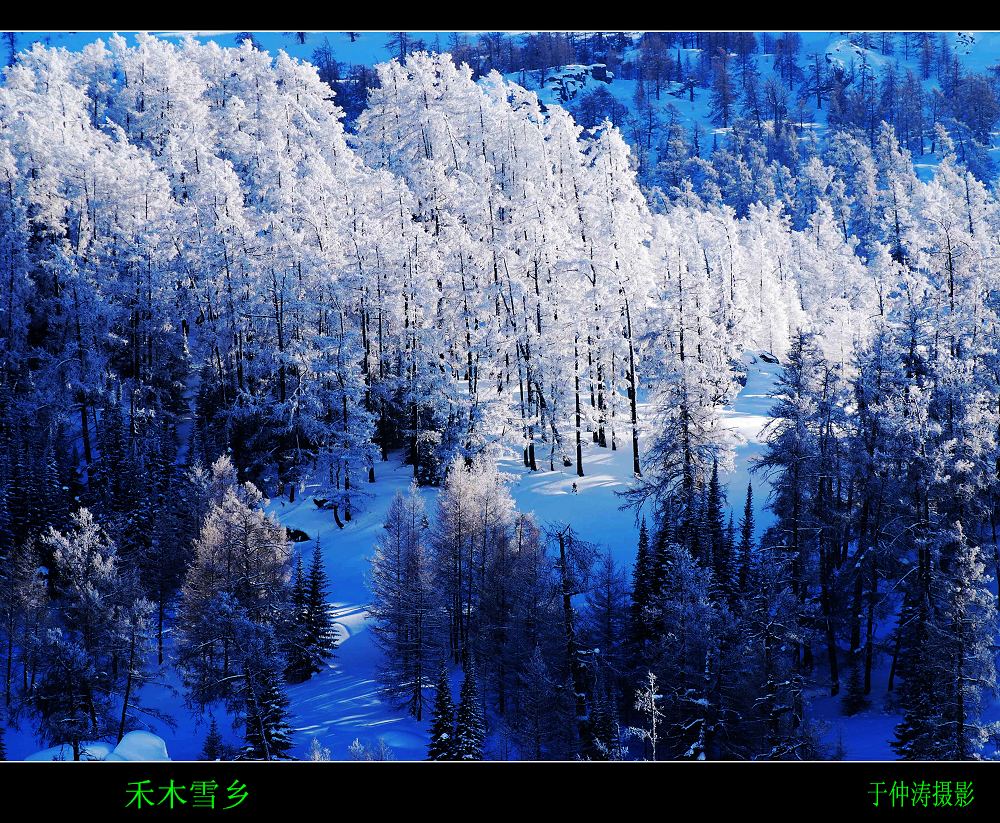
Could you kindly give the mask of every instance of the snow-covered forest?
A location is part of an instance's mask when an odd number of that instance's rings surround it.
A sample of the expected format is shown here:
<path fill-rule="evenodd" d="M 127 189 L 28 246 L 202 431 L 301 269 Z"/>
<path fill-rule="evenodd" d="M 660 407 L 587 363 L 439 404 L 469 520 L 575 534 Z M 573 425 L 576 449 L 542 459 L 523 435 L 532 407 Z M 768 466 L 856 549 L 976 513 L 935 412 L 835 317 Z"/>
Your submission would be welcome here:
<path fill-rule="evenodd" d="M 396 32 L 372 69 L 345 74 L 316 41 L 299 57 L 247 37 L 95 37 L 70 48 L 11 45 L 0 106 L 0 756 L 47 759 L 288 759 L 969 759 L 998 756 L 1000 705 L 995 694 L 1000 501 L 999 204 L 992 154 L 1000 112 L 1000 72 L 959 59 L 965 35 L 863 34 L 810 59 L 795 36 L 675 33 L 609 35 L 587 51 L 538 54 L 467 35 L 432 44 Z M 600 97 L 616 72 L 633 74 L 630 106 Z"/>

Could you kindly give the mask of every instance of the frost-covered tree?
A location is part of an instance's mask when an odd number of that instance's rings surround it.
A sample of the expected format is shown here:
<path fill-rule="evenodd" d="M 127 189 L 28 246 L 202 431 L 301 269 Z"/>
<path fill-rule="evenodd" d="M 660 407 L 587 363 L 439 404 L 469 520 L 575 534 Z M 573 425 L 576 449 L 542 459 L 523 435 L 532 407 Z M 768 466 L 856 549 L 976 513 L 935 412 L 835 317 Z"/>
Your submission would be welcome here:
<path fill-rule="evenodd" d="M 39 735 L 45 740 L 54 743 L 68 743 L 72 748 L 74 761 L 80 760 L 84 741 L 107 736 L 114 721 L 112 703 L 103 681 L 103 674 L 80 642 L 64 636 L 60 629 L 51 629 L 45 639 L 42 652 L 42 667 L 31 694 L 32 706 L 37 715 Z"/>
<path fill-rule="evenodd" d="M 239 714 L 245 709 L 267 714 L 257 703 L 259 693 L 281 690 L 273 674 L 285 667 L 282 638 L 294 621 L 290 611 L 290 553 L 284 528 L 260 509 L 264 497 L 251 483 L 227 487 L 218 502 L 212 502 L 195 547 L 195 555 L 184 584 L 178 623 L 178 657 L 192 704 L 203 707 L 220 699 Z M 259 753 L 268 747 L 260 740 L 254 751 Z"/>
<path fill-rule="evenodd" d="M 996 607 L 979 549 L 966 538 L 959 523 L 944 532 L 932 549 L 933 564 L 947 562 L 947 570 L 933 572 L 932 589 L 941 605 L 939 612 L 927 614 L 917 610 L 910 618 L 917 624 L 909 631 L 901 671 L 905 682 L 899 698 L 905 715 L 897 727 L 894 747 L 905 759 L 977 759 L 990 733 L 990 725 L 982 720 L 983 701 L 996 687 L 996 670 L 993 640 L 996 630 Z M 951 558 L 944 562 L 942 554 Z"/>
<path fill-rule="evenodd" d="M 359 761 L 391 761 L 395 759 L 394 753 L 385 741 L 386 739 L 379 737 L 377 743 L 363 742 L 357 738 L 353 741 L 348 748 L 348 752 L 352 760 Z"/>
<path fill-rule="evenodd" d="M 138 693 L 150 677 L 148 657 L 152 647 L 151 604 L 143 598 L 133 575 L 121 568 L 115 545 L 85 507 L 71 515 L 71 529 L 64 534 L 51 528 L 44 541 L 53 553 L 53 575 L 56 582 L 55 604 L 59 627 L 49 631 L 40 653 L 41 677 L 29 693 L 29 700 L 39 718 L 41 735 L 53 742 L 72 742 L 75 759 L 79 759 L 79 744 L 88 733 L 91 738 L 113 737 L 118 740 L 146 714 L 151 713 L 138 703 Z M 54 738 L 61 723 L 68 729 L 67 738 Z M 118 717 L 112 717 L 119 699 Z"/>
<path fill-rule="evenodd" d="M 648 749 L 651 760 L 656 760 L 660 729 L 664 716 L 657 703 L 663 698 L 658 692 L 656 676 L 650 671 L 643 686 L 636 690 L 635 697 L 635 708 L 646 722 L 645 726 L 633 730 L 636 736 L 640 738 Z"/>
<path fill-rule="evenodd" d="M 439 619 L 439 593 L 436 587 L 429 542 L 428 523 L 421 495 L 414 484 L 406 495 L 398 491 L 390 506 L 372 559 L 371 574 L 372 602 L 369 607 L 375 641 L 383 654 L 379 674 L 382 692 L 392 703 L 405 708 L 419 721 L 423 715 L 425 699 L 424 691 L 432 685 L 434 673 L 433 661 L 441 655 L 443 641 Z"/>
<path fill-rule="evenodd" d="M 4 702 L 9 711 L 19 691 L 26 690 L 37 661 L 40 641 L 44 637 L 48 603 L 47 585 L 40 569 L 41 561 L 33 539 L 12 550 L 0 559 L 0 614 L 3 620 L 2 631 L 4 654 Z"/>
<path fill-rule="evenodd" d="M 627 656 L 622 640 L 627 636 L 630 604 L 626 573 L 615 561 L 612 552 L 608 551 L 601 555 L 592 574 L 590 587 L 586 594 L 587 607 L 584 613 L 583 636 L 580 645 L 597 655 L 610 672 L 618 673 L 614 679 L 621 679 L 624 673 Z"/>
<path fill-rule="evenodd" d="M 451 465 L 437 503 L 437 512 L 432 535 L 435 576 L 448 620 L 447 646 L 455 662 L 463 662 L 479 635 L 480 603 L 485 593 L 482 575 L 493 553 L 507 550 L 514 521 L 514 504 L 503 478 L 492 461 L 480 459 L 468 466 L 459 458 Z"/>

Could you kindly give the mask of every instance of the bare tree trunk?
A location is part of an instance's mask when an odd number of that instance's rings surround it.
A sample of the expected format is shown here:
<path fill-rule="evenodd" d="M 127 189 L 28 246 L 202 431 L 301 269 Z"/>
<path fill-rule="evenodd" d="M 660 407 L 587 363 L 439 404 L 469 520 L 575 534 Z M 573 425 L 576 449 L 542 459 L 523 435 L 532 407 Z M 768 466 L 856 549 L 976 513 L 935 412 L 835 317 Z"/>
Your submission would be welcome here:
<path fill-rule="evenodd" d="M 580 478 L 584 476 L 582 461 L 581 407 L 580 392 L 579 365 L 579 355 L 578 351 L 579 337 L 577 334 L 574 340 L 574 362 L 575 394 L 576 452 L 577 474 Z"/>

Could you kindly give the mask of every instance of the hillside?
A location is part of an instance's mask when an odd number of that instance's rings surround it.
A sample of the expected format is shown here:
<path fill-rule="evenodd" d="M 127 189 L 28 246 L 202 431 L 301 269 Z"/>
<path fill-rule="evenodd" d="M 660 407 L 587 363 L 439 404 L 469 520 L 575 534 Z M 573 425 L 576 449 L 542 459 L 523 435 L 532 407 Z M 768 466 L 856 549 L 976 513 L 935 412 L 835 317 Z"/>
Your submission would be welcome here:
<path fill-rule="evenodd" d="M 763 44 L 748 58 L 762 87 L 771 79 L 787 94 L 788 114 L 804 138 L 811 130 L 821 140 L 827 128 L 828 103 L 818 106 L 807 81 L 814 61 L 820 60 L 824 71 L 838 70 L 846 76 L 848 90 L 862 82 L 856 75 L 862 65 L 870 67 L 878 84 L 890 69 L 900 77 L 912 71 L 927 96 L 941 90 L 941 79 L 925 67 L 920 46 L 903 43 L 903 35 L 893 32 L 888 40 L 878 33 L 825 32 L 798 32 L 796 79 L 786 82 L 773 44 L 781 40 L 783 32 L 757 32 L 754 37 Z M 622 33 L 628 45 L 615 58 L 625 64 L 625 72 L 602 63 L 551 65 L 543 69 L 523 69 L 507 73 L 508 78 L 538 93 L 542 104 L 568 107 L 578 115 L 581 102 L 594 92 L 607 93 L 614 102 L 611 108 L 602 100 L 596 109 L 619 125 L 633 145 L 640 142 L 624 122 L 631 116 L 641 121 L 645 115 L 637 111 L 638 66 L 642 64 L 641 32 Z M 275 56 L 280 50 L 303 61 L 316 61 L 317 50 L 329 48 L 326 58 L 340 63 L 339 77 L 349 78 L 352 66 L 373 67 L 400 54 L 399 32 L 279 32 L 195 31 L 191 32 L 155 32 L 157 36 L 176 43 L 189 36 L 200 42 L 231 46 L 249 34 L 258 47 Z M 673 79 L 664 80 L 657 94 L 647 93 L 658 123 L 676 122 L 686 130 L 699 129 L 710 147 L 731 129 L 720 125 L 712 109 L 712 79 L 704 74 L 693 84 Z M 990 32 L 928 33 L 930 40 L 946 44 L 963 73 L 990 74 L 1000 61 L 1000 35 Z M 17 34 L 16 49 L 25 49 L 35 42 L 76 51 L 99 39 L 107 40 L 111 32 L 38 32 Z M 454 45 L 455 32 L 402 32 L 404 50 L 450 51 Z M 665 56 L 693 75 L 704 54 L 702 48 L 677 46 Z M 914 164 L 925 180 L 941 158 L 929 145 Z M 463 43 L 474 43 L 480 32 L 461 32 Z M 508 34 L 514 45 L 525 39 L 526 34 Z M 994 138 L 989 149 L 994 153 L 1000 148 Z M 483 70 L 491 67 L 487 58 Z"/>

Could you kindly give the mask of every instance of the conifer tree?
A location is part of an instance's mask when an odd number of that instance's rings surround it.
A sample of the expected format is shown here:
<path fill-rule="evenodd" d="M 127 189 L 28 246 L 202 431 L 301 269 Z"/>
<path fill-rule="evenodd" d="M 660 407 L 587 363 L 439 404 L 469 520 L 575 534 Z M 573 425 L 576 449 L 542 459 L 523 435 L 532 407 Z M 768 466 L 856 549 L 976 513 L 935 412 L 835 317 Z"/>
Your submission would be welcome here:
<path fill-rule="evenodd" d="M 798 621 L 797 599 L 790 583 L 788 570 L 791 561 L 776 550 L 762 550 L 751 557 L 748 587 L 739 614 L 744 636 L 743 647 L 750 666 L 748 685 L 751 708 L 746 719 L 747 745 L 754 759 L 802 759 L 802 752 L 806 750 L 804 679 L 800 671 L 796 649 L 803 633 Z"/>
<path fill-rule="evenodd" d="M 710 564 L 714 572 L 716 583 L 717 595 L 729 596 L 731 588 L 731 558 L 729 554 L 725 531 L 724 511 L 725 497 L 720 484 L 717 459 L 713 463 L 706 496 L 704 513 L 705 533 L 702 539 L 710 547 L 708 555 L 711 560 Z"/>
<path fill-rule="evenodd" d="M 287 652 L 287 664 L 285 670 L 286 679 L 291 683 L 297 683 L 306 679 L 313 673 L 308 634 L 308 614 L 306 584 L 301 554 L 297 554 L 295 572 L 291 589 Z"/>
<path fill-rule="evenodd" d="M 632 577 L 632 587 L 629 618 L 629 656 L 631 665 L 638 666 L 645 657 L 645 648 L 650 636 L 648 624 L 649 617 L 648 610 L 651 602 L 653 581 L 653 558 L 650 552 L 649 536 L 645 516 L 640 524 L 637 552 Z"/>
<path fill-rule="evenodd" d="M 889 743 L 901 759 L 912 760 L 935 759 L 936 747 L 934 739 L 935 707 L 936 702 L 934 677 L 928 666 L 929 656 L 931 608 L 928 593 L 912 578 L 907 588 L 899 628 L 899 655 L 896 673 L 904 679 L 898 689 L 898 700 L 904 715 L 894 729 L 894 739 Z"/>
<path fill-rule="evenodd" d="M 307 613 L 307 601 L 305 577 L 302 558 L 301 554 L 296 554 L 296 564 L 291 593 L 291 612 L 297 624 L 305 624 L 305 617 Z"/>
<path fill-rule="evenodd" d="M 572 757 L 571 748 L 575 709 L 575 699 L 570 688 L 553 677 L 540 645 L 535 645 L 518 679 L 522 694 L 515 719 L 515 733 L 521 757 L 528 760 L 565 759 Z"/>
<path fill-rule="evenodd" d="M 243 689 L 261 668 L 272 667 L 280 673 L 287 663 L 288 633 L 294 622 L 290 607 L 290 552 L 284 527 L 262 510 L 263 497 L 254 485 L 227 486 L 210 506 L 196 544 L 194 559 L 185 579 L 178 619 L 178 652 L 183 676 L 193 702 L 203 706 L 223 698 L 237 715 L 248 703 Z"/>
<path fill-rule="evenodd" d="M 710 708 L 707 694 L 710 662 L 716 658 L 718 645 L 717 631 L 718 615 L 712 594 L 715 590 L 712 571 L 693 559 L 685 546 L 670 543 L 667 549 L 670 572 L 656 605 L 661 628 L 658 632 L 654 664 L 659 677 L 662 700 L 659 704 L 664 716 L 662 732 L 659 736 L 661 749 L 672 757 L 697 756 L 702 750 L 700 742 L 706 734 L 706 712 Z"/>
<path fill-rule="evenodd" d="M 208 761 L 213 761 L 221 759 L 223 752 L 223 740 L 214 713 L 211 718 L 207 734 L 204 742 L 201 759 Z"/>
<path fill-rule="evenodd" d="M 27 542 L 11 548 L 6 556 L 0 557 L 0 635 L 3 641 L 4 704 L 9 708 L 15 701 L 17 662 L 22 664 L 22 683 L 27 681 L 27 671 L 44 639 L 44 623 L 48 615 L 48 596 L 44 579 L 39 572 L 40 560 L 34 538 L 29 538 Z"/>
<path fill-rule="evenodd" d="M 72 637 L 65 637 L 60 629 L 51 629 L 42 648 L 43 667 L 30 693 L 31 704 L 38 718 L 37 728 L 41 737 L 50 744 L 68 743 L 72 748 L 74 762 L 81 759 L 84 741 L 96 739 L 110 735 L 114 722 L 110 697 L 106 689 L 107 678 L 81 643 Z"/>
<path fill-rule="evenodd" d="M 266 666 L 254 674 L 248 673 L 246 687 L 245 740 L 243 759 L 262 760 L 277 760 L 290 759 L 289 751 L 293 744 L 291 727 L 288 722 L 288 699 L 283 690 L 278 676 L 274 669 Z"/>
<path fill-rule="evenodd" d="M 71 529 L 64 534 L 50 527 L 44 541 L 52 550 L 54 575 L 57 581 L 55 627 L 40 638 L 40 676 L 28 691 L 28 701 L 38 718 L 40 736 L 53 742 L 71 742 L 74 749 L 74 759 L 79 759 L 81 740 L 110 737 L 120 740 L 137 713 L 137 695 L 148 678 L 148 657 L 152 637 L 149 617 L 153 606 L 141 596 L 134 571 L 121 568 L 115 545 L 86 507 L 71 514 Z"/>
<path fill-rule="evenodd" d="M 615 561 L 612 553 L 610 549 L 599 558 L 595 569 L 590 589 L 586 596 L 587 609 L 583 613 L 585 637 L 582 647 L 595 661 L 588 665 L 588 670 L 595 667 L 612 679 L 609 688 L 622 681 L 629 658 L 628 649 L 622 647 L 629 643 L 629 614 L 630 600 L 626 574 Z"/>
<path fill-rule="evenodd" d="M 443 660 L 436 685 L 435 698 L 428 750 L 428 760 L 452 760 L 457 759 L 455 755 L 456 744 L 455 727 L 455 709 L 451 695 L 447 667 Z"/>
<path fill-rule="evenodd" d="M 988 587 L 980 550 L 966 536 L 960 523 L 955 523 L 931 541 L 931 586 L 921 599 L 909 607 L 910 615 L 901 645 L 899 670 L 904 680 L 898 697 L 904 713 L 891 745 L 905 759 L 977 759 L 990 733 L 990 726 L 981 720 L 984 696 L 996 687 L 996 669 L 993 647 L 997 626 L 995 599 Z M 938 569 L 944 554 L 947 571 Z M 935 611 L 931 605 L 933 600 L 939 605 Z"/>
<path fill-rule="evenodd" d="M 853 715 L 867 708 L 870 702 L 864 691 L 863 656 L 859 650 L 852 653 L 849 665 L 847 684 L 842 700 L 843 712 L 848 715 Z"/>
<path fill-rule="evenodd" d="M 305 640 L 309 656 L 311 673 L 319 672 L 333 654 L 337 644 L 336 633 L 328 602 L 327 579 L 319 539 L 315 543 L 306 581 L 305 601 L 306 627 Z"/>
<path fill-rule="evenodd" d="M 739 591 L 746 593 L 752 552 L 753 553 L 755 525 L 753 506 L 753 496 L 752 481 L 748 482 L 746 498 L 743 515 L 740 521 L 740 540 L 737 551 L 738 571 L 738 581 Z"/>
<path fill-rule="evenodd" d="M 622 744 L 617 703 L 617 697 L 610 673 L 605 673 L 608 668 L 603 661 L 597 661 L 595 676 L 591 692 L 591 720 L 590 727 L 593 738 L 592 749 L 595 753 L 595 759 L 606 760 L 622 760 Z"/>
<path fill-rule="evenodd" d="M 390 505 L 372 562 L 372 602 L 369 606 L 374 640 L 384 655 L 378 670 L 379 690 L 392 705 L 404 707 L 418 720 L 422 718 L 425 688 L 432 683 L 433 661 L 440 650 L 435 605 L 439 597 L 432 574 L 427 541 L 425 508 L 415 483 L 407 495 L 398 492 Z"/>
<path fill-rule="evenodd" d="M 465 672 L 460 694 L 460 702 L 457 710 L 454 755 L 457 760 L 483 760 L 486 729 L 481 704 L 481 700 L 477 686 L 473 666 L 471 662 L 465 666 Z"/>
<path fill-rule="evenodd" d="M 997 682 L 995 651 L 995 639 L 998 627 L 996 605 L 980 549 L 965 534 L 959 521 L 946 532 L 944 548 L 950 556 L 943 561 L 946 565 L 940 609 L 931 625 L 930 652 L 932 659 L 938 661 L 938 671 L 944 680 L 936 695 L 942 720 L 937 727 L 938 751 L 940 758 L 951 760 L 977 759 L 993 728 L 982 720 L 986 697 L 995 693 Z"/>

